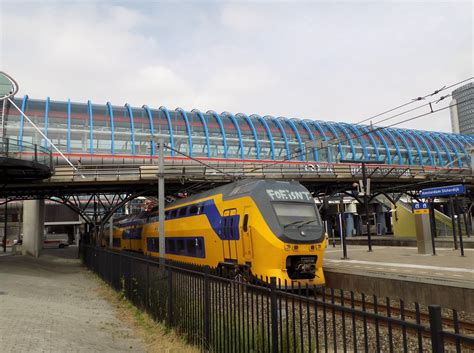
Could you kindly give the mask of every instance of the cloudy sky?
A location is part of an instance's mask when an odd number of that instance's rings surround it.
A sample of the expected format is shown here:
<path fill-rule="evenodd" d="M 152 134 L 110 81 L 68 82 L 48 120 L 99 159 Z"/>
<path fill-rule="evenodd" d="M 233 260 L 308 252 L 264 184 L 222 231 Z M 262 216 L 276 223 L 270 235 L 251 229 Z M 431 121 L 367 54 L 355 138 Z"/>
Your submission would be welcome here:
<path fill-rule="evenodd" d="M 176 108 L 239 112 L 338 121 L 356 122 L 444 86 L 473 76 L 473 2 L 386 1 L 370 2 L 357 1 L 253 2 L 195 1 L 130 1 L 126 2 L 0 0 L 0 69 L 13 75 L 20 82 L 21 94 L 43 99 L 48 96 L 55 100 L 91 101 L 95 103 L 104 103 L 161 106 Z M 449 109 L 400 126 L 450 132 Z M 393 120 L 394 122 L 425 112 L 425 108 Z M 443 101 L 437 107 L 447 106 L 448 102 Z"/>

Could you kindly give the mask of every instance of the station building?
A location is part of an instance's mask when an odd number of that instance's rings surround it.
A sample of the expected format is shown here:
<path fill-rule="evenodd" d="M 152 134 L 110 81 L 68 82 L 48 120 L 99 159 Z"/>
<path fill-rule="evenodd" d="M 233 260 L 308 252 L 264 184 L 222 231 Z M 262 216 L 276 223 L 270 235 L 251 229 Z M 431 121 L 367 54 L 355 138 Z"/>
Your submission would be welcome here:
<path fill-rule="evenodd" d="M 471 82 L 456 89 L 452 93 L 453 100 L 452 100 L 450 109 L 452 126 L 452 132 L 470 135 L 474 135 L 474 83 Z"/>

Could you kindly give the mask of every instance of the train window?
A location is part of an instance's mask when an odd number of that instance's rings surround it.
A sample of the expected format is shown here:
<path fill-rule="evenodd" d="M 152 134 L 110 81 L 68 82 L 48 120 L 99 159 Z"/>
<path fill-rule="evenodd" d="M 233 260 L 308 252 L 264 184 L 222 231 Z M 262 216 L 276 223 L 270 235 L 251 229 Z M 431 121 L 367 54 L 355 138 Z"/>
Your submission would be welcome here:
<path fill-rule="evenodd" d="M 223 239 L 227 239 L 227 217 L 223 217 L 222 222 L 221 228 Z"/>
<path fill-rule="evenodd" d="M 185 243 L 183 239 L 178 239 L 176 242 L 176 250 L 177 254 L 185 254 Z"/>
<path fill-rule="evenodd" d="M 186 216 L 187 211 L 187 207 L 184 207 L 180 208 L 178 212 L 178 216 L 181 217 Z"/>
<path fill-rule="evenodd" d="M 158 252 L 159 241 L 155 241 L 155 239 L 158 240 L 157 238 L 147 238 L 147 250 L 150 251 L 154 252 Z"/>
<path fill-rule="evenodd" d="M 171 254 L 186 256 L 199 257 L 204 257 L 205 252 L 204 249 L 204 242 L 203 238 L 199 237 L 195 237 L 191 238 L 170 238 L 166 239 L 166 253 Z M 154 239 L 156 239 L 157 252 L 159 251 L 158 244 L 159 237 Z"/>
<path fill-rule="evenodd" d="M 247 232 L 248 230 L 248 223 L 249 215 L 247 214 L 244 215 L 243 226 L 243 231 Z"/>
<path fill-rule="evenodd" d="M 186 251 L 187 255 L 194 256 L 196 255 L 196 243 L 194 239 L 187 239 L 186 242 Z"/>
<path fill-rule="evenodd" d="M 166 239 L 166 243 L 165 246 L 166 252 L 170 253 L 174 253 L 176 252 L 175 245 L 175 240 L 173 239 Z"/>
<path fill-rule="evenodd" d="M 299 204 L 291 203 L 274 203 L 273 205 L 277 216 L 282 226 L 286 226 L 291 224 L 297 221 L 302 223 L 305 222 L 310 222 L 319 223 L 319 218 L 317 217 L 316 210 L 314 204 L 298 203 Z"/>
<path fill-rule="evenodd" d="M 203 250 L 203 240 L 201 237 L 200 239 L 196 238 L 196 247 L 198 250 L 200 254 Z"/>
<path fill-rule="evenodd" d="M 165 220 L 169 219 L 170 213 L 169 211 L 165 211 Z"/>
<path fill-rule="evenodd" d="M 234 240 L 235 239 L 234 236 L 234 217 L 230 217 L 230 219 L 229 234 L 228 232 L 229 238 L 230 240 Z"/>
<path fill-rule="evenodd" d="M 170 219 L 172 219 L 176 218 L 177 210 L 178 209 L 172 209 L 174 210 L 170 211 Z"/>
<path fill-rule="evenodd" d="M 194 215 L 198 214 L 198 206 L 196 205 L 191 205 L 189 208 L 189 215 Z"/>

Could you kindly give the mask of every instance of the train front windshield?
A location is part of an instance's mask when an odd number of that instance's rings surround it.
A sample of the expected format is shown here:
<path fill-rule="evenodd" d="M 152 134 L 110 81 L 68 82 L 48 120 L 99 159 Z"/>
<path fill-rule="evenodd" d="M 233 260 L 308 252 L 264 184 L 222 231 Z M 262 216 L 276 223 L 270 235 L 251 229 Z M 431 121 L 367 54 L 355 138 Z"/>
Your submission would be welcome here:
<path fill-rule="evenodd" d="M 317 216 L 315 206 L 314 204 L 302 203 L 274 203 L 273 205 L 277 216 L 280 223 L 284 228 L 291 225 L 320 225 L 319 217 Z"/>

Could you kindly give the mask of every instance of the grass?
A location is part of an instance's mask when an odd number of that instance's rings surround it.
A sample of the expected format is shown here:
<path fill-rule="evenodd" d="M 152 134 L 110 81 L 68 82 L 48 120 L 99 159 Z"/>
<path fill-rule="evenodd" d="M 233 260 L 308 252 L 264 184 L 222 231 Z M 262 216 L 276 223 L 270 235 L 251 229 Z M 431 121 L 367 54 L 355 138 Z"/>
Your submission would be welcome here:
<path fill-rule="evenodd" d="M 144 344 L 146 351 L 150 353 L 195 353 L 200 352 L 198 348 L 186 344 L 174 331 L 167 328 L 164 324 L 155 322 L 148 314 L 138 309 L 129 301 L 126 298 L 123 291 L 119 292 L 114 291 L 108 284 L 99 279 L 98 294 L 114 306 L 116 310 L 116 315 L 119 320 L 131 327 L 135 336 L 141 339 Z"/>

